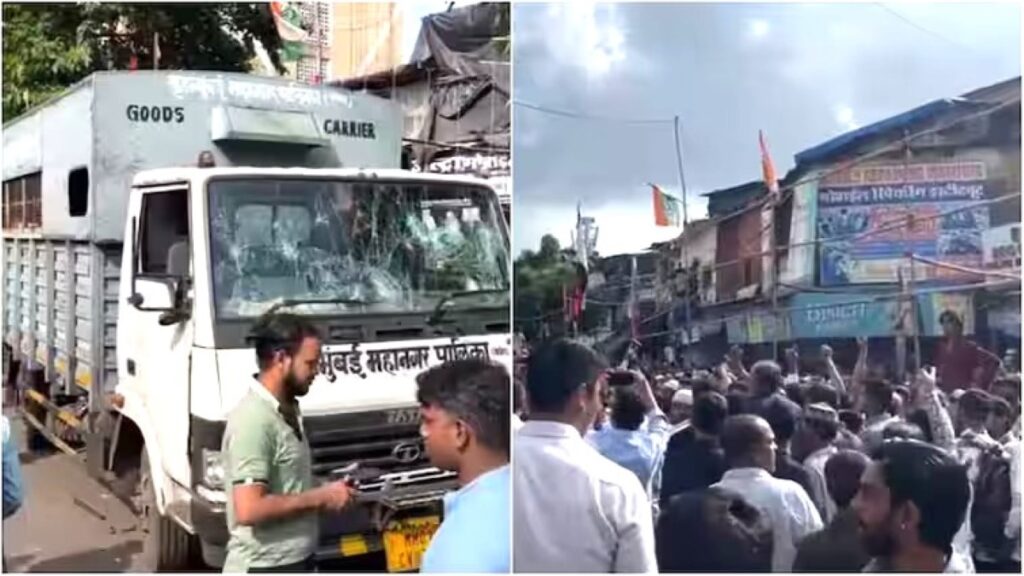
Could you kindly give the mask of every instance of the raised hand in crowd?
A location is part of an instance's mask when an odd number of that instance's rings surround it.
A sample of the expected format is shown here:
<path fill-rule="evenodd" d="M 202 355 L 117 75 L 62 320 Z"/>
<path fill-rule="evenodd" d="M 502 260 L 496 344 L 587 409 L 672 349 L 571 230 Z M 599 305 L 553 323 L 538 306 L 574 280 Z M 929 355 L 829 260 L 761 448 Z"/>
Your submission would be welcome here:
<path fill-rule="evenodd" d="M 734 377 L 741 379 L 745 379 L 749 377 L 749 373 L 744 366 L 743 361 L 743 351 L 742 347 L 738 345 L 734 345 L 726 356 L 725 359 L 729 369 L 732 373 Z"/>
<path fill-rule="evenodd" d="M 955 433 L 952 419 L 948 411 L 943 406 L 937 387 L 937 370 L 931 366 L 924 366 L 918 372 L 912 383 L 913 389 L 912 397 L 914 398 L 916 407 L 925 411 L 930 429 L 932 441 L 935 445 L 946 450 L 953 450 L 955 445 Z"/>
<path fill-rule="evenodd" d="M 826 344 L 821 346 L 821 353 L 828 373 L 828 377 L 830 381 L 840 395 L 846 394 L 846 385 L 834 361 L 834 354 L 833 349 Z"/>

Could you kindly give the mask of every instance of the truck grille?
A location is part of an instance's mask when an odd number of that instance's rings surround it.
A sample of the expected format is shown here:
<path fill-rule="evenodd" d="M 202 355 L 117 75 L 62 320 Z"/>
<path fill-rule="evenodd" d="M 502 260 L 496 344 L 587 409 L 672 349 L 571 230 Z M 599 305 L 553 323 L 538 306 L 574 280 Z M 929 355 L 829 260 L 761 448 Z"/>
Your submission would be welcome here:
<path fill-rule="evenodd" d="M 313 462 L 313 472 L 315 476 L 328 476 L 353 464 L 358 464 L 357 479 L 368 481 L 382 475 L 410 471 L 430 466 L 419 434 L 418 423 L 396 425 L 387 423 L 387 412 L 373 412 L 304 418 L 304 426 L 311 450 Z"/>

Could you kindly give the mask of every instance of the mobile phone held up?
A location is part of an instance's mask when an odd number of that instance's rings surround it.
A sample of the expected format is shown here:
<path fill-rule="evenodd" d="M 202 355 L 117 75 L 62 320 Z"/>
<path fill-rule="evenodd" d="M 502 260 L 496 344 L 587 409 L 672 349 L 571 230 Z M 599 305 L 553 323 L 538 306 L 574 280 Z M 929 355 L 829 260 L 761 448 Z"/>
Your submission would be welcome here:
<path fill-rule="evenodd" d="M 607 382 L 610 387 L 627 387 L 635 384 L 635 377 L 631 372 L 623 370 L 613 370 L 608 373 Z"/>

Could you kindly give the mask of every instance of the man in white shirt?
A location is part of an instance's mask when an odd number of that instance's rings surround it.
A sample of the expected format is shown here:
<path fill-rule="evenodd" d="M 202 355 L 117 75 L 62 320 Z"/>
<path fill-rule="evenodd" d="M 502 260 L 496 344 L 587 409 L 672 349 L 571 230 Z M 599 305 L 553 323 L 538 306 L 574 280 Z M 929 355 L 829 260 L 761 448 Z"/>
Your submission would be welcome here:
<path fill-rule="evenodd" d="M 776 478 L 771 475 L 775 466 L 775 445 L 774 434 L 769 424 L 762 418 L 750 415 L 731 416 L 726 422 L 721 437 L 721 443 L 730 468 L 716 486 L 736 491 L 768 518 L 773 532 L 772 572 L 791 572 L 797 545 L 805 536 L 824 528 L 819 513 L 803 488 L 795 482 Z"/>
<path fill-rule="evenodd" d="M 600 455 L 583 438 L 603 408 L 602 396 L 606 387 L 605 376 L 607 362 L 587 347 L 567 340 L 558 340 L 544 345 L 532 353 L 527 371 L 526 390 L 530 418 L 517 435 L 513 449 L 513 572 L 653 573 L 657 571 L 650 503 L 636 475 Z"/>
<path fill-rule="evenodd" d="M 836 514 L 836 506 L 827 489 L 825 466 L 830 457 L 838 451 L 834 444 L 840 425 L 837 412 L 829 405 L 822 403 L 815 403 L 804 408 L 802 425 L 797 435 L 797 440 L 806 456 L 803 463 L 810 473 L 812 482 L 820 497 L 820 502 L 816 503 L 825 523 L 829 524 Z"/>

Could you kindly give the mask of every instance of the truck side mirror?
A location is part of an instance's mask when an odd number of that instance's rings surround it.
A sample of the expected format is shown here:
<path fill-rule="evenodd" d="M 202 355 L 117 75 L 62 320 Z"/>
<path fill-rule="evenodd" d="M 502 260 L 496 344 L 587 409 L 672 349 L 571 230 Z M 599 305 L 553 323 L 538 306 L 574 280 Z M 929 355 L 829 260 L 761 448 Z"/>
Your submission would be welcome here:
<path fill-rule="evenodd" d="M 178 279 L 170 278 L 148 280 L 136 284 L 134 294 L 127 301 L 140 311 L 165 312 L 176 308 L 175 304 Z"/>

